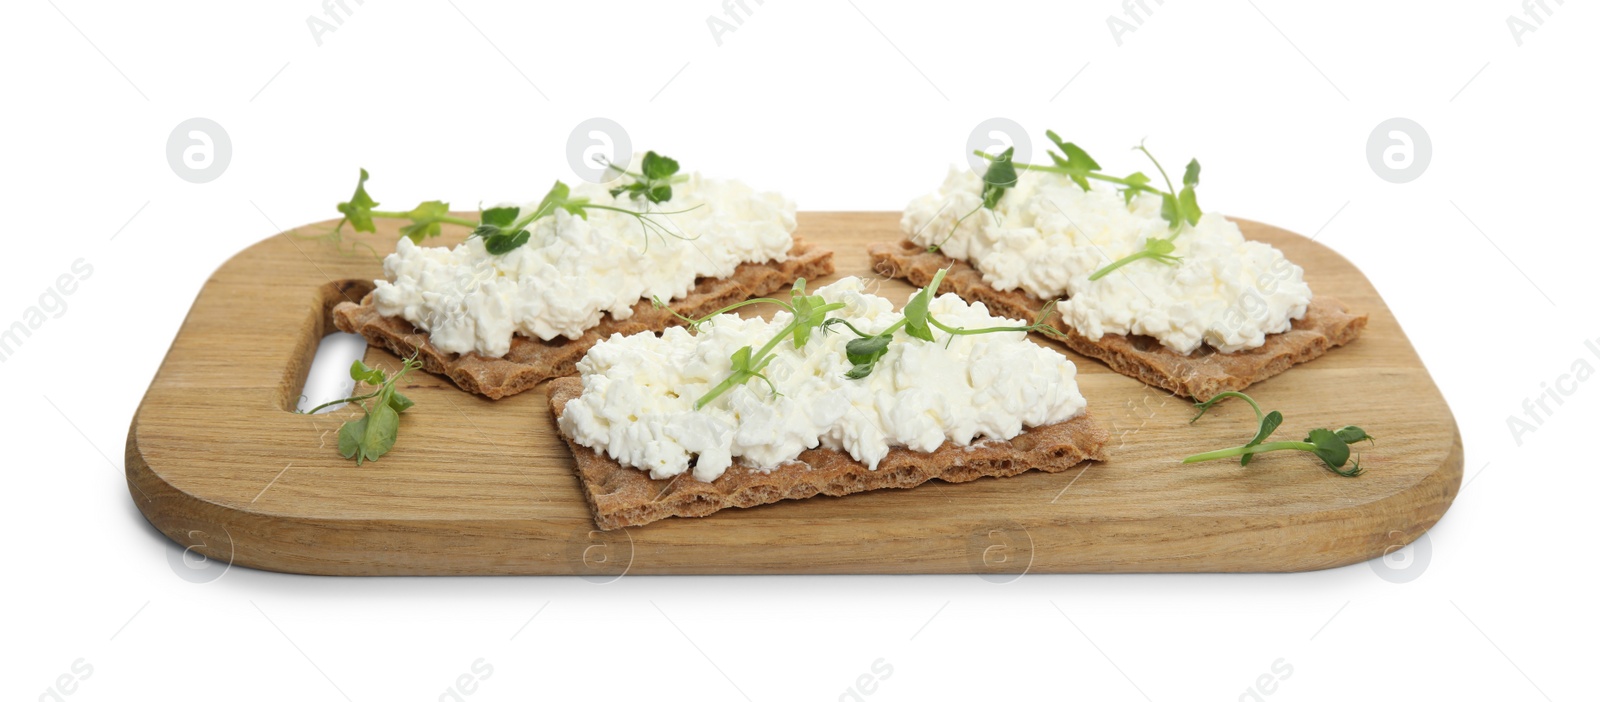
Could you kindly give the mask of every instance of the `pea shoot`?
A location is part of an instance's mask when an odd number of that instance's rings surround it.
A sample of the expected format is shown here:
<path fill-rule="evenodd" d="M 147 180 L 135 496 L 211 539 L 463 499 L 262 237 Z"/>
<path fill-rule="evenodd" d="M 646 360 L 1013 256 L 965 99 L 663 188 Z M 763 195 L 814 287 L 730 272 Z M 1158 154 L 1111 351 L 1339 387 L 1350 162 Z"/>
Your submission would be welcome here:
<path fill-rule="evenodd" d="M 1007 169 L 1054 173 L 1066 176 L 1085 191 L 1091 190 L 1090 179 L 1119 185 L 1126 204 L 1130 204 L 1137 195 L 1148 192 L 1162 199 L 1161 216 L 1169 225 L 1171 232 L 1167 237 L 1148 238 L 1141 249 L 1094 272 L 1088 280 L 1094 281 L 1130 263 L 1146 259 L 1165 265 L 1176 265 L 1182 258 L 1171 255 L 1175 249 L 1173 241 L 1185 224 L 1196 226 L 1202 214 L 1196 195 L 1201 167 L 1198 161 L 1193 159 L 1188 163 L 1181 180 L 1183 188 L 1176 188 L 1162 165 L 1142 143 L 1133 148 L 1144 154 L 1156 168 L 1167 188 L 1163 190 L 1151 186 L 1152 179 L 1139 171 L 1121 178 L 1103 173 L 1101 165 L 1077 144 L 1063 141 L 1053 130 L 1045 134 L 1058 150 L 1049 152 L 1053 166 L 1010 162 L 1010 148 L 1004 153 Z M 998 163 L 1001 158 L 976 150 L 977 155 Z"/>
<path fill-rule="evenodd" d="M 401 368 L 391 375 L 357 360 L 351 366 L 350 375 L 353 380 L 377 387 L 373 392 L 332 401 L 318 406 L 304 413 L 313 414 L 326 407 L 372 399 L 373 403 L 360 405 L 364 414 L 358 419 L 348 420 L 342 424 L 338 433 L 338 445 L 341 455 L 348 459 L 354 459 L 359 467 L 364 461 L 374 461 L 387 453 L 396 442 L 399 426 L 399 415 L 415 404 L 396 389 L 397 383 L 408 374 L 423 365 L 413 356 L 402 361 Z"/>
<path fill-rule="evenodd" d="M 1018 178 L 1012 159 L 1014 154 L 1014 147 L 1008 147 L 998 157 L 993 157 L 985 171 L 982 180 L 984 184 L 980 196 L 980 204 L 956 220 L 949 234 L 938 243 L 930 245 L 927 250 L 931 253 L 935 253 L 953 236 L 967 218 L 976 213 L 981 209 L 988 209 L 998 225 L 998 216 L 993 214 L 995 207 L 1008 189 L 1015 186 Z"/>
<path fill-rule="evenodd" d="M 1195 403 L 1199 413 L 1191 420 L 1192 424 L 1219 402 L 1230 397 L 1241 399 L 1250 405 L 1256 414 L 1258 428 L 1254 437 L 1247 443 L 1241 446 L 1198 454 L 1184 458 L 1182 462 L 1186 464 L 1239 456 L 1241 466 L 1248 465 L 1255 454 L 1284 450 L 1296 450 L 1310 452 L 1317 456 L 1328 470 L 1343 477 L 1355 477 L 1363 473 L 1358 455 L 1351 468 L 1345 468 L 1351 453 L 1349 446 L 1363 440 L 1376 443 L 1361 427 L 1347 426 L 1337 430 L 1322 428 L 1312 429 L 1303 441 L 1266 441 L 1283 422 L 1283 414 L 1275 410 L 1264 414 L 1256 401 L 1244 393 L 1231 391 L 1218 394 L 1204 402 Z"/>
<path fill-rule="evenodd" d="M 669 228 L 655 217 L 684 213 L 699 207 L 670 211 L 640 211 L 594 203 L 585 197 L 573 197 L 569 186 L 557 180 L 534 209 L 524 215 L 519 207 L 496 207 L 481 211 L 477 220 L 451 215 L 448 203 L 436 200 L 423 202 L 408 211 L 385 211 L 374 209 L 379 205 L 364 188 L 370 174 L 361 168 L 356 189 L 350 199 L 337 205 L 337 209 L 343 216 L 329 236 L 337 239 L 347 222 L 355 231 L 371 233 L 376 231 L 374 219 L 401 219 L 409 222 L 399 230 L 402 235 L 419 244 L 442 233 L 442 225 L 449 224 L 470 227 L 474 237 L 482 238 L 487 252 L 496 255 L 503 255 L 527 243 L 531 237 L 530 225 L 563 209 L 571 215 L 586 219 L 590 210 L 612 211 L 635 218 L 640 224 L 647 250 L 653 233 L 664 242 L 667 236 L 685 240 L 693 239 Z M 641 184 L 644 197 L 653 205 L 668 201 L 672 196 L 670 184 L 678 167 L 675 160 L 657 156 L 646 170 L 662 176 L 656 179 L 640 174 L 643 180 L 614 191 L 613 196 Z"/>
<path fill-rule="evenodd" d="M 949 326 L 936 319 L 928 309 L 949 269 L 938 270 L 931 281 L 909 300 L 902 311 L 902 319 L 878 334 L 868 334 L 856 328 L 845 318 L 836 318 L 825 321 L 825 327 L 843 326 L 859 337 L 846 344 L 847 359 L 854 365 L 845 375 L 854 380 L 870 376 L 878 361 L 885 356 L 896 332 L 903 330 L 907 336 L 929 342 L 935 341 L 934 329 L 947 333 L 946 346 L 957 336 L 1005 332 L 1027 332 L 1038 331 L 1048 335 L 1065 336 L 1047 322 L 1055 310 L 1056 300 L 1050 300 L 1043 305 L 1033 324 L 1022 326 L 991 327 L 976 329 Z"/>
<path fill-rule="evenodd" d="M 626 192 L 634 199 L 643 198 L 652 203 L 659 204 L 670 200 L 672 196 L 672 184 L 688 179 L 686 176 L 678 176 L 679 165 L 676 160 L 660 155 L 653 151 L 648 151 L 642 159 L 640 172 L 633 172 L 609 162 L 603 162 L 606 167 L 630 178 L 630 182 L 609 191 L 613 198 Z"/>
<path fill-rule="evenodd" d="M 757 378 L 764 380 L 775 396 L 779 394 L 775 386 L 762 372 L 772 359 L 774 350 L 785 339 L 791 339 L 795 349 L 803 348 L 809 340 L 811 331 L 823 325 L 827 313 L 845 307 L 844 303 L 829 303 L 819 295 L 807 295 L 805 291 L 805 278 L 798 278 L 792 287 L 790 301 L 786 302 L 772 298 L 756 298 L 736 303 L 698 319 L 692 319 L 673 312 L 693 330 L 698 330 L 703 324 L 720 315 L 753 304 L 774 304 L 791 313 L 793 320 L 757 351 L 750 346 L 741 347 L 731 355 L 732 369 L 730 375 L 696 401 L 694 407 L 697 411 L 729 390 Z M 652 298 L 657 307 L 666 307 L 665 303 L 658 298 Z"/>
<path fill-rule="evenodd" d="M 828 313 L 843 308 L 845 303 L 829 303 L 819 295 L 806 295 L 804 278 L 796 282 L 789 302 L 768 298 L 759 298 L 734 304 L 699 319 L 678 316 L 694 331 L 716 316 L 750 304 L 775 304 L 792 313 L 793 319 L 759 350 L 743 347 L 731 354 L 732 370 L 728 376 L 695 402 L 695 409 L 700 409 L 733 388 L 757 378 L 765 381 L 775 396 L 779 394 L 775 385 L 762 373 L 774 357 L 774 351 L 783 340 L 790 339 L 797 350 L 805 347 L 813 330 L 820 329 L 826 333 L 839 326 L 847 329 L 858 337 L 846 343 L 846 358 L 853 366 L 844 376 L 851 379 L 867 378 L 875 369 L 876 365 L 887 353 L 898 332 L 910 337 L 929 342 L 935 342 L 935 329 L 947 334 L 947 346 L 956 336 L 1004 332 L 1024 332 L 1039 331 L 1049 334 L 1062 335 L 1047 322 L 1056 307 L 1054 300 L 1045 304 L 1032 325 L 973 329 L 949 326 L 937 320 L 928 309 L 948 269 L 943 269 L 904 306 L 901 319 L 875 335 L 860 330 L 843 317 L 827 317 Z M 663 301 L 655 299 L 656 306 L 666 306 Z"/>

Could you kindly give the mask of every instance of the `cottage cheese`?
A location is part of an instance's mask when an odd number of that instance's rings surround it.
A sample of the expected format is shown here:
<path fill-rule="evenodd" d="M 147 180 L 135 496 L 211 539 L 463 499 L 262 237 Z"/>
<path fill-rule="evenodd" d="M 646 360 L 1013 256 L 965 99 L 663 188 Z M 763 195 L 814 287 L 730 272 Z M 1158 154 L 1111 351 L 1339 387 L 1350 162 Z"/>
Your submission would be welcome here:
<path fill-rule="evenodd" d="M 953 231 L 957 220 L 980 204 L 981 178 L 967 169 L 953 168 L 939 191 L 912 200 L 902 218 L 902 229 L 918 244 L 940 244 L 942 253 L 972 263 L 988 284 L 1000 290 L 1021 289 L 1040 299 L 1067 297 L 1058 307 L 1068 324 L 1093 341 L 1108 333 L 1147 335 L 1179 353 L 1189 354 L 1205 343 L 1225 353 L 1260 347 L 1268 334 L 1288 331 L 1293 320 L 1302 318 L 1312 295 L 1300 269 L 1269 244 L 1245 240 L 1237 225 L 1218 214 L 1206 213 L 1195 226 L 1186 225 L 1173 241 L 1182 263 L 1170 266 L 1147 260 L 1133 262 L 1092 283 L 1087 278 L 1102 267 L 1142 249 L 1147 238 L 1170 236 L 1168 224 L 1160 216 L 1161 198 L 1145 193 L 1126 204 L 1121 193 L 1100 186 L 1086 192 L 1064 176 L 1023 170 L 1015 187 L 1005 193 L 993 212 L 980 209 Z"/>
<path fill-rule="evenodd" d="M 388 280 L 376 280 L 375 301 L 381 315 L 402 317 L 430 334 L 431 343 L 445 351 L 499 357 L 508 352 L 514 333 L 543 340 L 579 337 L 605 314 L 625 320 L 641 298 L 673 299 L 686 295 L 699 277 L 726 277 L 744 262 L 783 261 L 793 242 L 791 235 L 796 226 L 794 203 L 775 193 L 761 193 L 740 182 L 707 179 L 692 173 L 685 182 L 675 184 L 673 199 L 653 209 L 669 211 L 693 209 L 679 214 L 653 216 L 689 240 L 651 235 L 648 245 L 638 219 L 621 213 L 590 209 L 586 220 L 561 210 L 530 225 L 530 242 L 501 256 L 490 255 L 476 236 L 452 248 L 419 246 L 402 237 L 383 265 Z M 623 195 L 614 199 L 604 186 L 584 183 L 573 187 L 572 197 L 588 197 L 592 203 L 644 212 L 649 203 Z M 523 206 L 524 214 L 538 206 L 536 201 Z"/>
<path fill-rule="evenodd" d="M 578 365 L 585 390 L 566 406 L 559 425 L 574 440 L 661 480 L 692 470 L 696 480 L 713 481 L 737 459 L 757 470 L 771 470 L 818 446 L 842 450 L 874 469 L 894 445 L 931 452 L 947 440 L 963 446 L 983 438 L 1009 440 L 1027 427 L 1058 423 L 1083 413 L 1086 404 L 1075 383 L 1075 366 L 1058 352 L 1027 342 L 1022 332 L 956 336 L 952 341 L 936 330 L 934 343 L 898 334 L 871 376 L 849 380 L 845 346 L 854 333 L 814 331 L 803 351 L 783 340 L 764 373 L 778 389 L 777 397 L 760 378 L 728 391 L 698 411 L 693 403 L 729 375 L 733 353 L 744 345 L 759 349 L 792 319 L 780 311 L 769 321 L 723 314 L 694 334 L 676 326 L 661 334 L 615 335 L 593 347 Z M 827 300 L 847 304 L 836 312 L 866 333 L 880 332 L 901 319 L 889 300 L 865 292 L 861 279 L 849 277 L 816 291 Z M 931 301 L 931 313 L 946 325 L 974 328 L 1013 324 L 988 314 L 982 303 L 969 305 L 951 293 Z"/>

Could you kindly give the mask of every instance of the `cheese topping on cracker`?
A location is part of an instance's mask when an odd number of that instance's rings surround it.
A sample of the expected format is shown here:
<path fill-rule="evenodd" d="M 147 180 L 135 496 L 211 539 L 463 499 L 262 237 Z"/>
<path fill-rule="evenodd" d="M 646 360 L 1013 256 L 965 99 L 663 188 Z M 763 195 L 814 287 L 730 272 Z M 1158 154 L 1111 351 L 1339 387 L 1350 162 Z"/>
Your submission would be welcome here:
<path fill-rule="evenodd" d="M 814 330 L 804 347 L 797 350 L 789 339 L 779 343 L 763 372 L 773 387 L 755 378 L 696 410 L 693 403 L 729 375 L 734 350 L 763 345 L 790 322 L 789 312 L 779 311 L 768 321 L 725 313 L 705 324 L 697 334 L 676 326 L 661 334 L 615 335 L 593 347 L 578 365 L 584 387 L 582 395 L 568 403 L 559 421 L 563 432 L 580 444 L 663 480 L 690 471 L 695 479 L 713 481 L 737 462 L 752 470 L 772 470 L 817 446 L 839 450 L 874 469 L 894 446 L 930 453 L 947 441 L 964 446 L 983 439 L 1010 440 L 1026 428 L 1063 422 L 1085 412 L 1086 402 L 1076 385 L 1074 364 L 1057 351 L 1030 343 L 1022 331 L 956 336 L 937 333 L 932 343 L 898 333 L 874 371 L 863 379 L 850 379 L 846 347 L 854 333 Z M 888 299 L 869 293 L 862 280 L 851 276 L 817 291 L 826 301 L 846 304 L 835 313 L 867 334 L 880 333 L 901 319 Z M 929 310 L 947 325 L 974 329 L 1017 324 L 989 314 L 982 303 L 970 305 L 952 293 L 932 299 Z"/>
<path fill-rule="evenodd" d="M 1020 289 L 1040 299 L 1067 298 L 1058 308 L 1072 328 L 1095 342 L 1107 333 L 1148 335 L 1176 352 L 1188 354 L 1205 344 L 1226 353 L 1260 347 L 1268 335 L 1289 330 L 1293 320 L 1303 318 L 1312 296 L 1301 269 L 1268 244 L 1246 240 L 1236 224 L 1217 214 L 1205 213 L 1196 226 L 1186 225 L 1172 240 L 1182 261 L 1172 266 L 1148 260 L 1134 261 L 1092 282 L 1089 275 L 1143 247 L 1146 239 L 1172 235 L 1160 213 L 1161 198 L 1145 192 L 1127 203 L 1117 191 L 1099 186 L 1086 192 L 1064 175 L 1022 170 L 1016 185 L 1005 193 L 993 210 L 979 209 L 956 227 L 956 222 L 980 204 L 981 177 L 965 168 L 953 168 L 939 191 L 914 199 L 903 212 L 902 229 L 916 244 L 939 245 L 941 253 L 973 264 L 990 286 L 1003 291 Z"/>
<path fill-rule="evenodd" d="M 559 337 L 578 339 L 605 314 L 626 320 L 641 298 L 677 299 L 689 293 L 698 278 L 729 277 L 742 262 L 785 261 L 796 225 L 794 203 L 775 193 L 759 192 L 738 181 L 707 179 L 696 173 L 673 186 L 673 199 L 651 209 L 678 213 L 654 216 L 683 239 L 646 232 L 636 218 L 621 213 L 590 209 L 587 220 L 561 210 L 532 224 L 530 242 L 503 255 L 491 255 L 477 236 L 452 248 L 419 246 L 402 237 L 383 265 L 388 280 L 376 280 L 375 299 L 379 314 L 399 316 L 429 333 L 432 344 L 447 352 L 500 357 L 509 351 L 514 334 L 547 341 Z M 585 183 L 574 187 L 572 197 L 586 197 L 596 204 L 646 212 L 647 202 L 624 195 L 612 197 L 605 186 Z M 528 203 L 521 211 L 527 215 L 539 203 Z"/>

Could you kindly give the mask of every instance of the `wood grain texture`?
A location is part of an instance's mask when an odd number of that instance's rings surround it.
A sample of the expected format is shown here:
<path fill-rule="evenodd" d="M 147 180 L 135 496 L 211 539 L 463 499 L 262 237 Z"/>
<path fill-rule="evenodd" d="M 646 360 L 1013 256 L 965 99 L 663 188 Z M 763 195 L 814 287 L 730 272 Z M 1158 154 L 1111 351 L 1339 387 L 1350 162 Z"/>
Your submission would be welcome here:
<path fill-rule="evenodd" d="M 337 455 L 335 433 L 348 412 L 311 416 L 292 413 L 333 303 L 365 295 L 382 267 L 371 255 L 343 253 L 327 242 L 295 238 L 325 232 L 331 221 L 265 239 L 224 263 L 204 285 L 133 419 L 125 452 L 130 495 L 152 524 L 172 539 L 209 557 L 255 568 L 316 574 L 573 574 L 593 579 L 667 573 L 977 573 L 990 578 L 1025 572 L 1294 571 L 1338 566 L 1373 558 L 1415 539 L 1441 517 L 1461 486 L 1463 454 L 1455 419 L 1385 303 L 1356 267 L 1319 243 L 1264 225 L 1240 220 L 1245 235 L 1277 245 L 1304 268 L 1310 285 L 1371 316 L 1361 340 L 1251 388 L 1264 407 L 1284 411 L 1284 436 L 1319 426 L 1360 425 L 1380 439 L 1362 450 L 1365 476 L 1338 478 L 1297 452 L 1260 456 L 1246 469 L 1227 461 L 1181 466 L 1184 454 L 1243 443 L 1254 429 L 1249 407 L 1226 404 L 1190 426 L 1191 404 L 1072 354 L 1089 408 L 1113 433 L 1105 462 L 1057 474 L 1031 472 L 1015 477 L 795 501 L 608 532 L 596 531 L 541 388 L 496 402 L 462 392 L 447 380 L 421 373 L 408 377 L 404 392 L 418 403 L 402 419 L 401 438 L 390 455 L 359 467 Z M 902 303 L 911 287 L 873 274 L 864 245 L 901 239 L 897 213 L 801 213 L 799 234 L 836 251 L 837 274 L 879 278 L 879 292 Z M 392 369 L 397 358 L 369 348 L 366 362 Z M 392 250 L 395 230 L 380 223 L 379 251 Z M 454 244 L 467 233 L 456 227 L 442 243 Z"/>

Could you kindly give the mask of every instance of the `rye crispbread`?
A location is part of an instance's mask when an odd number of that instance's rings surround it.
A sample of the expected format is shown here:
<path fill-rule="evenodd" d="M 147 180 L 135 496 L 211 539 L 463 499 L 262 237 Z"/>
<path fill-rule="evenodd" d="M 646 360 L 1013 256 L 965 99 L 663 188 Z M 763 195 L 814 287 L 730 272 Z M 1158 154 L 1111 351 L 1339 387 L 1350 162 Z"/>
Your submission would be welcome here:
<path fill-rule="evenodd" d="M 1268 335 L 1262 347 L 1224 354 L 1207 345 L 1186 356 L 1165 347 L 1149 336 L 1108 334 L 1093 342 L 1066 324 L 1059 311 L 1048 322 L 1067 337 L 1047 336 L 1079 353 L 1101 361 L 1115 371 L 1151 385 L 1198 400 L 1208 399 L 1220 392 L 1237 391 L 1320 356 L 1332 348 L 1355 341 L 1367 323 L 1367 316 L 1350 314 L 1346 305 L 1334 298 L 1318 296 L 1312 299 L 1303 318 L 1293 322 L 1290 331 Z M 903 278 L 916 285 L 927 285 L 938 269 L 950 267 L 938 292 L 954 292 L 969 302 L 982 301 L 994 315 L 1032 322 L 1043 303 L 1024 291 L 998 291 L 984 282 L 981 273 L 965 262 L 934 252 L 907 240 L 895 243 L 877 242 L 867 247 L 877 273 L 890 277 Z"/>
<path fill-rule="evenodd" d="M 669 517 L 702 517 L 726 508 L 746 508 L 788 499 L 805 499 L 819 494 L 838 496 L 885 488 L 912 488 L 934 478 L 955 484 L 985 477 L 1007 477 L 1033 469 L 1054 473 L 1065 471 L 1087 460 L 1102 460 L 1109 434 L 1085 412 L 1068 421 L 1025 430 L 1009 441 L 981 441 L 965 448 L 948 442 L 930 454 L 894 447 L 873 471 L 842 451 L 820 448 L 803 451 L 797 459 L 766 473 L 736 463 L 712 483 L 703 482 L 686 473 L 672 479 L 652 480 L 648 473 L 622 464 L 563 435 L 576 461 L 575 472 L 600 530 L 643 525 Z M 566 376 L 546 385 L 554 415 L 558 420 L 568 402 L 582 394 L 582 379 Z"/>
<path fill-rule="evenodd" d="M 656 308 L 651 301 L 642 299 L 634 305 L 632 317 L 619 321 L 608 315 L 576 341 L 558 337 L 548 342 L 515 335 L 508 353 L 498 359 L 473 352 L 458 354 L 441 351 L 431 344 L 426 333 L 400 317 L 386 317 L 378 313 L 371 293 L 359 303 L 339 302 L 333 311 L 334 322 L 341 331 L 361 334 L 371 343 L 406 358 L 416 353 L 426 371 L 447 377 L 464 390 L 497 399 L 522 392 L 547 379 L 575 373 L 575 365 L 595 343 L 616 333 L 627 335 L 644 331 L 658 331 L 682 323 L 672 312 L 691 317 L 705 315 L 738 301 L 770 294 L 802 277 L 815 278 L 833 273 L 832 254 L 797 237 L 784 262 L 742 263 L 730 277 L 699 279 L 688 295 L 669 303 L 670 310 Z"/>

